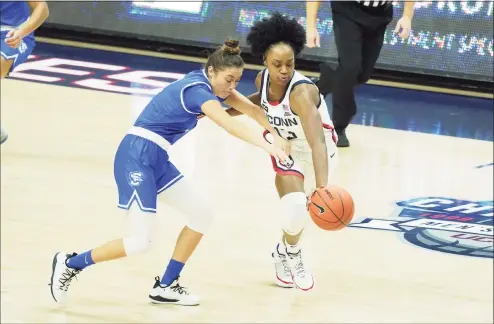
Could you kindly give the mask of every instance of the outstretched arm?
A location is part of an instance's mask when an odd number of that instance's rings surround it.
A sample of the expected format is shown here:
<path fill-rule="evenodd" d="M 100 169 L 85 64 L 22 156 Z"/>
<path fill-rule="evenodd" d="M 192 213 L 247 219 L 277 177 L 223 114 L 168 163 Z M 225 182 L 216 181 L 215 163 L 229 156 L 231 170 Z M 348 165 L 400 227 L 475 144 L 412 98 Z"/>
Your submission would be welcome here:
<path fill-rule="evenodd" d="M 229 96 L 225 103 L 233 107 L 238 111 L 248 116 L 257 121 L 259 125 L 268 131 L 273 135 L 274 141 L 275 146 L 280 147 L 287 155 L 291 155 L 291 146 L 289 142 L 281 137 L 274 129 L 268 121 L 264 112 L 260 106 L 256 105 L 250 100 L 234 90 Z M 258 95 L 254 94 L 250 96 L 255 100 L 257 100 Z M 228 112 L 227 114 L 231 116 Z M 259 103 L 260 105 L 260 98 Z"/>
<path fill-rule="evenodd" d="M 258 106 L 260 106 L 261 102 L 259 91 L 248 96 L 247 97 L 252 103 Z M 234 117 L 243 115 L 243 113 L 233 107 L 229 108 L 225 111 L 231 116 Z"/>
<path fill-rule="evenodd" d="M 252 102 L 252 103 L 260 108 L 264 116 L 264 114 L 261 107 L 261 102 L 260 87 L 262 75 L 262 71 L 260 71 L 257 75 L 255 80 L 255 84 L 258 91 L 246 97 Z M 229 115 L 233 117 L 243 115 L 243 113 L 235 108 L 234 106 L 230 106 L 232 107 L 226 110 Z"/>
<path fill-rule="evenodd" d="M 265 141 L 260 135 L 256 134 L 245 125 L 232 117 L 227 113 L 225 111 L 221 105 L 217 100 L 209 100 L 202 105 L 201 108 L 205 115 L 218 125 L 224 129 L 230 134 L 249 143 L 259 147 L 263 149 L 271 155 L 280 159 L 283 161 L 287 161 L 288 157 L 283 150 L 279 149 L 274 145 L 272 145 Z"/>
<path fill-rule="evenodd" d="M 260 97 L 258 93 L 254 93 L 248 97 L 246 97 L 239 93 L 238 91 L 234 90 L 225 101 L 226 104 L 232 107 L 231 109 L 238 111 L 237 115 L 244 114 L 257 121 L 260 126 L 267 130 L 274 135 L 275 131 L 269 123 L 260 105 Z M 258 102 L 259 105 L 254 104 L 254 102 Z M 230 111 L 228 115 L 232 115 Z"/>

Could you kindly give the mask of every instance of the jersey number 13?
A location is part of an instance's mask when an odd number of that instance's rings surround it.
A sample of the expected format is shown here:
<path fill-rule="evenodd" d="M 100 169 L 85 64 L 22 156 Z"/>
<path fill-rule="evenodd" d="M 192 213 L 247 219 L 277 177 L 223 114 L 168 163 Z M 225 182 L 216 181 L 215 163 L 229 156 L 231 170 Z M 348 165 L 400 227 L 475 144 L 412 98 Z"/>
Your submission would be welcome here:
<path fill-rule="evenodd" d="M 273 127 L 280 137 L 284 138 L 287 140 L 293 140 L 297 138 L 297 136 L 294 132 L 290 131 L 281 130 L 277 127 Z"/>

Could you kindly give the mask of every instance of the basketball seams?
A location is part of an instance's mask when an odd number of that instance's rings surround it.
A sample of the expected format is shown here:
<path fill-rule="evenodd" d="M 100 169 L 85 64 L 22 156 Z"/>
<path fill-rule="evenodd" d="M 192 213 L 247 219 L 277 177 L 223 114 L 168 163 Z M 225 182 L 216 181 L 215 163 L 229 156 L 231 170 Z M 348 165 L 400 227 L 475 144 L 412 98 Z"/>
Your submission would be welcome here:
<path fill-rule="evenodd" d="M 336 218 L 342 223 L 345 224 L 334 212 L 328 205 L 318 191 L 317 189 L 316 191 L 317 195 L 319 196 L 322 202 L 335 217 Z"/>
<path fill-rule="evenodd" d="M 345 212 L 345 207 L 344 202 L 342 197 L 338 191 L 335 191 L 338 196 L 342 206 L 342 211 L 343 211 L 342 215 L 344 216 L 346 215 Z M 347 224 L 346 222 L 342 221 L 345 225 L 346 227 L 349 223 Z M 352 202 L 352 210 L 353 208 L 353 200 Z M 348 214 L 351 215 L 351 213 Z"/>
<path fill-rule="evenodd" d="M 352 206 L 351 213 L 348 215 L 353 215 L 354 213 L 355 205 L 353 199 L 352 200 Z M 350 220 L 347 225 L 348 225 L 350 224 L 352 219 L 350 219 Z"/>
<path fill-rule="evenodd" d="M 314 212 L 313 216 L 314 216 L 320 220 L 324 221 L 325 223 L 332 224 L 338 223 L 339 224 L 344 224 L 341 221 L 337 222 L 331 222 L 325 219 L 320 217 L 316 214 Z"/>

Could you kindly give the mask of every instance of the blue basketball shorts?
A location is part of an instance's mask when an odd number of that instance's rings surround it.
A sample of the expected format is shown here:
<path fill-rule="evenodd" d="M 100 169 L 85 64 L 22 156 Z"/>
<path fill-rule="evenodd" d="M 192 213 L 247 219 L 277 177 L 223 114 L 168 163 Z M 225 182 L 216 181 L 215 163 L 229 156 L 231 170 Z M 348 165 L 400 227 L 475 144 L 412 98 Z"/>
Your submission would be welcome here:
<path fill-rule="evenodd" d="M 0 34 L 0 49 L 1 55 L 4 59 L 9 60 L 13 60 L 13 64 L 9 73 L 15 68 L 26 61 L 33 50 L 36 44 L 34 38 L 30 36 L 24 38 L 21 43 L 17 48 L 13 48 L 7 45 L 6 40 L 6 36 L 9 31 L 2 31 Z"/>
<path fill-rule="evenodd" d="M 142 137 L 131 134 L 127 134 L 121 142 L 117 150 L 114 161 L 114 175 L 118 190 L 118 207 L 128 210 L 135 202 L 143 212 L 156 212 L 157 199 L 158 194 L 164 191 L 184 177 L 180 172 L 169 160 L 168 153 L 161 147 L 152 141 Z"/>

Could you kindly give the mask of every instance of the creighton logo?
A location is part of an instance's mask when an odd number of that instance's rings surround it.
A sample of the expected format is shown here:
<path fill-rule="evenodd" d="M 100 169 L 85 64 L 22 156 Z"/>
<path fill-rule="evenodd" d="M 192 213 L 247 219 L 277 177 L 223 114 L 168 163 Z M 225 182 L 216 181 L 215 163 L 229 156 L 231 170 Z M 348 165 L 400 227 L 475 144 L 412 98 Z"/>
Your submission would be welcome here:
<path fill-rule="evenodd" d="M 351 227 L 377 229 L 402 233 L 405 240 L 410 243 L 420 247 L 442 252 L 475 257 L 493 258 L 493 201 L 468 201 L 437 197 L 423 197 L 397 202 L 396 219 L 384 219 L 366 218 L 349 225 Z"/>
<path fill-rule="evenodd" d="M 132 171 L 134 172 L 130 172 L 128 177 L 129 183 L 130 186 L 134 186 L 134 187 L 138 186 L 144 181 L 144 177 L 142 173 L 143 172 L 137 171 Z"/>

